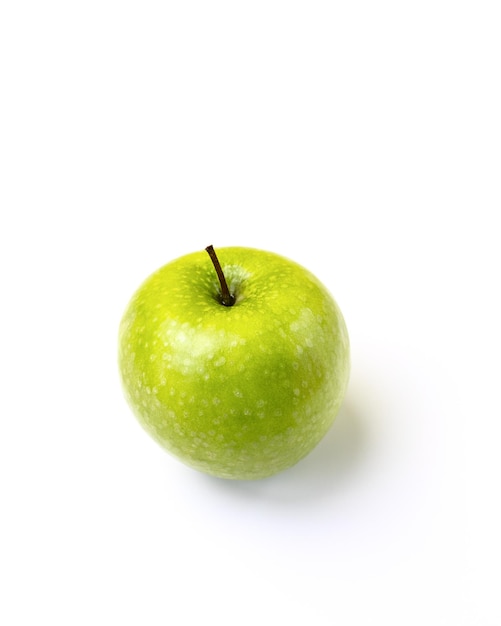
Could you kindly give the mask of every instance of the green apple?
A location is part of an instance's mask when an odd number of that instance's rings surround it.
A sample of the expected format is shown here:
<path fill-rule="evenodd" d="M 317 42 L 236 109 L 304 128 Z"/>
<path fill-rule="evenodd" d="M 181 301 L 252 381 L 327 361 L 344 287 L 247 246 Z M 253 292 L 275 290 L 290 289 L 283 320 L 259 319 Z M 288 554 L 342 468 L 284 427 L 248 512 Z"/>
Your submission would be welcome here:
<path fill-rule="evenodd" d="M 328 431 L 343 400 L 349 377 L 349 339 L 341 311 L 329 293 L 317 278 L 297 263 L 276 254 L 250 248 L 232 247 L 219 249 L 217 257 L 210 245 L 206 250 L 189 254 L 169 263 L 150 276 L 132 297 L 121 322 L 119 334 L 119 366 L 126 398 L 141 424 L 157 442 L 188 465 L 206 473 L 229 479 L 260 479 L 290 467 L 310 452 Z"/>

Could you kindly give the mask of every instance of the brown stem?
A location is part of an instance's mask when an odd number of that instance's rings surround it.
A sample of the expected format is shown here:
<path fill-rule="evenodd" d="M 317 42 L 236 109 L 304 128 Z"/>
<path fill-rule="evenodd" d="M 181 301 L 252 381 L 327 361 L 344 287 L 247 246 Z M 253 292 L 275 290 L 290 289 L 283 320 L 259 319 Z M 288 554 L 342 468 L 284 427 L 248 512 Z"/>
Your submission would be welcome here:
<path fill-rule="evenodd" d="M 217 256 L 212 245 L 208 245 L 205 249 L 208 253 L 211 259 L 217 274 L 221 287 L 221 297 L 220 302 L 225 306 L 232 306 L 235 302 L 235 298 L 230 292 L 223 272 Z"/>

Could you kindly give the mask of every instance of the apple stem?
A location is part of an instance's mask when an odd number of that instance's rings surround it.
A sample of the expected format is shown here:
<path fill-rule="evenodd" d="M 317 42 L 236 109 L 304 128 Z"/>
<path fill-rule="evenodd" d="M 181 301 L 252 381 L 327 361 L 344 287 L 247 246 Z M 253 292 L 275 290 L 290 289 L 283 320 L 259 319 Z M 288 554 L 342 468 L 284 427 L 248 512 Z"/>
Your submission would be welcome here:
<path fill-rule="evenodd" d="M 217 256 L 212 245 L 208 245 L 205 249 L 208 253 L 211 259 L 217 274 L 220 283 L 221 289 L 221 297 L 220 302 L 225 306 L 231 306 L 235 303 L 235 299 L 234 295 L 230 293 L 226 280 Z"/>

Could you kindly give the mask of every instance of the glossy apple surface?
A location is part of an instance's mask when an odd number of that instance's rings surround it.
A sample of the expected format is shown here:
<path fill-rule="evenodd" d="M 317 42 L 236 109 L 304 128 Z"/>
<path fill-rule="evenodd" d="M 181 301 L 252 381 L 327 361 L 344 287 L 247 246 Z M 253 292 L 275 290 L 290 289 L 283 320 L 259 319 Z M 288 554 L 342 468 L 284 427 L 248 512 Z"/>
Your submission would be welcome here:
<path fill-rule="evenodd" d="M 121 322 L 119 334 L 119 366 L 126 398 L 143 427 L 165 448 L 191 467 L 219 477 L 235 479 L 259 479 L 289 468 L 311 451 L 329 429 L 342 402 L 349 376 L 349 339 L 341 311 L 324 286 L 305 268 L 279 255 L 250 248 L 218 248 L 217 253 L 230 290 L 236 300 L 232 307 L 221 304 L 221 289 L 213 264 L 205 251 L 195 252 L 172 261 L 151 275 L 132 297 Z"/>

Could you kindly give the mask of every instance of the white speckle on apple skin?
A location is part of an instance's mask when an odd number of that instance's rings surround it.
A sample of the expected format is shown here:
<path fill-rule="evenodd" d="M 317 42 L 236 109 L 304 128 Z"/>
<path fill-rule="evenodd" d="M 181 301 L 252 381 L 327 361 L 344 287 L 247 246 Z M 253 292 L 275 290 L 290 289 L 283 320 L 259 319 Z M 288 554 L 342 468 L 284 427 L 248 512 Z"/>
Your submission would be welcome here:
<path fill-rule="evenodd" d="M 188 255 L 161 268 L 144 283 L 132 299 L 121 323 L 119 345 L 119 362 L 126 398 L 143 426 L 159 443 L 193 468 L 221 477 L 236 479 L 257 479 L 282 471 L 300 460 L 318 443 L 330 426 L 342 401 L 349 376 L 349 341 L 341 312 L 324 287 L 303 268 L 277 255 L 241 248 L 229 248 L 218 251 L 231 289 L 238 295 L 234 307 L 224 307 L 217 300 L 218 287 L 210 261 L 205 252 Z"/>

